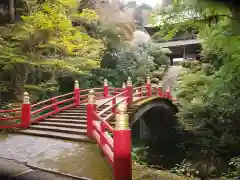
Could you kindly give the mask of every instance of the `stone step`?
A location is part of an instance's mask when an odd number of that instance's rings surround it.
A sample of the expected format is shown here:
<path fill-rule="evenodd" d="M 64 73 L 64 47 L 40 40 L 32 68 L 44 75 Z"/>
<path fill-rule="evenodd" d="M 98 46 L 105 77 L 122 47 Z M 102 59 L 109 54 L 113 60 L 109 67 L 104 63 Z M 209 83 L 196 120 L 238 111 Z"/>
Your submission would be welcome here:
<path fill-rule="evenodd" d="M 86 109 L 87 105 L 83 105 L 81 106 L 77 106 L 70 109 Z M 103 105 L 105 106 L 100 106 L 100 108 L 105 108 L 109 106 L 110 105 Z"/>
<path fill-rule="evenodd" d="M 47 126 L 62 127 L 72 128 L 81 129 L 86 129 L 87 127 L 87 125 L 85 124 L 69 123 L 57 122 L 51 122 L 43 121 L 41 122 L 40 122 L 36 125 L 43 125 Z"/>
<path fill-rule="evenodd" d="M 76 115 L 60 114 L 57 114 L 50 117 L 48 118 L 61 119 L 72 119 L 76 120 L 74 119 L 81 120 L 85 120 L 86 118 L 86 113 L 82 114 Z M 107 112 L 103 114 L 102 113 L 101 117 L 105 117 L 109 115 L 110 113 Z"/>
<path fill-rule="evenodd" d="M 86 108 L 85 110 L 73 109 L 68 109 L 70 110 L 65 110 L 59 113 L 77 113 L 80 114 L 78 113 L 82 114 L 87 112 Z M 101 109 L 102 108 L 98 109 L 97 110 L 97 111 L 101 111 L 105 108 Z"/>
<path fill-rule="evenodd" d="M 76 113 L 82 112 L 86 112 L 86 110 L 73 109 L 69 109 L 67 110 L 61 111 L 65 113 L 65 112 Z"/>
<path fill-rule="evenodd" d="M 138 110 L 127 110 L 127 113 L 130 114 L 131 114 L 137 111 Z"/>
<path fill-rule="evenodd" d="M 71 116 L 78 116 L 79 117 L 81 115 L 86 115 L 86 112 L 61 112 L 56 115 L 63 115 L 66 116 L 64 115 Z"/>
<path fill-rule="evenodd" d="M 105 112 L 100 116 L 105 117 L 112 113 L 111 111 L 106 111 L 108 112 Z M 102 111 L 97 111 L 97 113 L 100 113 Z"/>
<path fill-rule="evenodd" d="M 77 116 L 62 115 L 57 114 L 55 115 L 50 117 L 50 118 L 61 119 L 77 119 L 82 120 L 86 119 L 86 114 L 81 115 Z"/>
<path fill-rule="evenodd" d="M 108 122 L 110 126 L 111 125 L 114 129 L 115 125 L 115 122 Z"/>
<path fill-rule="evenodd" d="M 74 107 L 66 110 L 64 111 L 72 110 L 76 111 L 74 110 L 80 110 L 80 111 L 88 109 L 87 108 L 87 106 L 83 106 L 85 107 Z M 103 106 L 99 107 L 99 109 L 104 109 L 108 107 L 109 106 Z"/>
<path fill-rule="evenodd" d="M 78 119 L 80 120 L 74 119 L 65 119 L 51 118 L 46 118 L 46 122 L 56 122 L 69 123 L 84 124 L 88 123 L 87 122 L 86 117 L 83 118 L 85 119 Z"/>
<path fill-rule="evenodd" d="M 84 135 L 86 135 L 87 132 L 86 129 L 69 128 L 63 127 L 57 127 L 49 126 L 39 125 L 38 124 L 30 126 L 30 129 L 42 130 L 44 131 L 59 132 L 71 134 Z"/>
<path fill-rule="evenodd" d="M 83 142 L 89 142 L 94 143 L 94 141 L 90 140 L 87 136 L 83 135 L 75 134 L 71 134 L 59 132 L 46 131 L 31 129 L 28 129 L 24 130 L 20 130 L 15 133 L 22 134 L 24 134 L 29 135 L 43 137 L 52 138 L 68 140 Z"/>

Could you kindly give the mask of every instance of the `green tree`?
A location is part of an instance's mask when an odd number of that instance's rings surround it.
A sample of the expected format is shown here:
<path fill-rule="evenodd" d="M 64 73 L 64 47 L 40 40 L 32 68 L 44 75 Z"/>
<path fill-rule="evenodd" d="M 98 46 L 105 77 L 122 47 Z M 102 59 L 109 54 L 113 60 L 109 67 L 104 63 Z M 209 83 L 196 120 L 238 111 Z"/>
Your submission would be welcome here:
<path fill-rule="evenodd" d="M 194 138 L 188 140 L 184 143 L 187 153 L 187 158 L 193 161 L 199 161 L 207 167 L 214 165 L 217 168 L 212 173 L 209 168 L 204 170 L 200 168 L 200 172 L 201 176 L 216 175 L 221 175 L 224 171 L 227 172 L 227 168 L 221 168 L 233 157 L 239 156 L 239 151 L 236 147 L 240 145 L 240 136 L 238 127 L 240 111 L 239 107 L 240 103 L 239 98 L 239 63 L 240 61 L 238 43 L 240 42 L 239 35 L 236 31 L 236 27 L 240 27 L 238 21 L 235 10 L 231 9 L 227 6 L 195 0 L 191 1 L 187 0 L 174 1 L 173 7 L 162 13 L 163 22 L 162 29 L 166 29 L 159 34 L 166 34 L 166 30 L 173 28 L 168 35 L 170 38 L 179 30 L 186 28 L 192 27 L 199 31 L 199 38 L 203 39 L 202 46 L 202 61 L 209 64 L 214 67 L 214 73 L 208 73 L 201 67 L 180 78 L 179 86 L 177 90 L 177 95 L 178 99 L 182 105 L 178 114 L 179 119 L 182 123 L 186 130 L 192 133 Z"/>
<path fill-rule="evenodd" d="M 96 67 L 100 64 L 100 59 L 104 45 L 101 39 L 95 39 L 86 34 L 86 32 L 84 28 L 80 26 L 73 26 L 72 21 L 87 19 L 90 21 L 96 21 L 97 17 L 94 11 L 85 10 L 81 13 L 78 13 L 78 2 L 74 0 L 54 0 L 41 3 L 34 1 L 25 1 L 26 6 L 28 7 L 26 15 L 21 17 L 22 21 L 21 21 L 1 27 L 1 40 L 0 44 L 2 45 L 1 51 L 2 51 L 0 62 L 6 65 L 2 68 L 10 74 L 12 84 L 14 88 L 14 92 L 19 100 L 21 99 L 28 76 L 34 68 L 39 67 L 47 69 L 52 73 L 51 80 L 55 80 L 56 71 L 60 69 L 65 69 L 68 71 L 78 73 L 85 73 Z"/>

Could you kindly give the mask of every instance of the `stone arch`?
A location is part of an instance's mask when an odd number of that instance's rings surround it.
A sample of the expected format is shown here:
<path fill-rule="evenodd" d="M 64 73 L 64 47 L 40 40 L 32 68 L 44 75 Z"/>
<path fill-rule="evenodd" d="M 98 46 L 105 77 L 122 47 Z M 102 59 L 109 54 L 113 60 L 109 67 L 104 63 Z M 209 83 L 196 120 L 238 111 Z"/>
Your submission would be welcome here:
<path fill-rule="evenodd" d="M 148 142 L 152 142 L 152 144 L 166 144 L 169 142 L 173 142 L 170 144 L 174 144 L 176 137 L 175 127 L 179 124 L 175 116 L 178 111 L 177 107 L 173 104 L 171 100 L 165 98 L 155 97 L 153 98 L 149 98 L 139 103 L 139 107 L 135 112 L 131 114 L 129 121 L 130 126 L 132 131 L 132 136 L 134 140 L 147 140 Z M 169 148 L 166 145 L 165 148 Z"/>
<path fill-rule="evenodd" d="M 151 99 L 148 101 L 146 101 L 140 105 L 134 113 L 132 113 L 129 119 L 130 128 L 143 114 L 144 114 L 150 110 L 154 108 L 160 107 L 170 111 L 174 114 L 176 114 L 178 111 L 177 107 L 168 99 L 157 97 L 152 99 Z"/>
<path fill-rule="evenodd" d="M 135 142 L 140 142 L 143 140 L 151 150 L 149 151 L 151 155 L 152 154 L 157 155 L 157 157 L 165 157 L 159 161 L 162 165 L 163 163 L 165 167 L 172 167 L 176 162 L 178 163 L 182 161 L 181 151 L 177 145 L 178 145 L 182 137 L 181 132 L 178 131 L 178 127 L 181 127 L 181 125 L 175 116 L 178 111 L 177 107 L 170 100 L 163 98 L 150 98 L 143 103 L 139 102 L 140 106 L 135 112 L 131 114 L 129 121 L 132 132 L 132 137 Z M 148 158 L 151 161 L 148 163 L 152 164 L 159 163 L 153 156 L 149 155 Z"/>

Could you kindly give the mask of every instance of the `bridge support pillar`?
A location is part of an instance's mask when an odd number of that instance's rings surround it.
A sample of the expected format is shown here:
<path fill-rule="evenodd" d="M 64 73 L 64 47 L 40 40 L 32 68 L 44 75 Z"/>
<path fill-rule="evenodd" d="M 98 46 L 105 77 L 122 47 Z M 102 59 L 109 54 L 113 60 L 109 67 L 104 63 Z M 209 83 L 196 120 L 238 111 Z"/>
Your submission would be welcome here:
<path fill-rule="evenodd" d="M 30 125 L 30 121 L 31 117 L 30 112 L 30 104 L 29 95 L 26 91 L 24 94 L 24 95 L 22 107 L 22 111 L 21 122 L 21 126 L 24 128 L 28 128 Z"/>
<path fill-rule="evenodd" d="M 89 92 L 88 98 L 87 111 L 87 134 L 89 138 L 92 138 L 93 126 L 94 117 L 93 112 L 96 111 L 96 103 L 95 94 L 94 90 L 91 89 Z"/>
<path fill-rule="evenodd" d="M 129 123 L 128 116 L 126 113 L 127 108 L 125 103 L 123 103 L 119 105 L 118 109 L 119 113 L 116 116 L 116 123 L 115 128 L 113 132 L 113 140 L 114 138 L 113 145 L 114 150 L 113 171 L 113 179 L 116 180 L 132 180 L 132 165 L 131 152 L 132 148 L 131 135 L 131 131 L 129 127 Z"/>

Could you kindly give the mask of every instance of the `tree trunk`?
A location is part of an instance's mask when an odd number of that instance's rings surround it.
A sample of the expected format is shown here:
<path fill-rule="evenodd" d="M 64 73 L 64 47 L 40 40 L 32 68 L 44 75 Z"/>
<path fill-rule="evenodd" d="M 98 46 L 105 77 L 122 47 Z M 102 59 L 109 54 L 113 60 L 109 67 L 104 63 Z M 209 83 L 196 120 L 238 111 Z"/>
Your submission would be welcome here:
<path fill-rule="evenodd" d="M 14 77 L 14 91 L 15 99 L 19 102 L 21 102 L 23 98 L 24 90 L 24 86 L 27 80 L 27 79 L 29 72 L 29 66 L 26 64 L 16 64 L 14 70 L 15 71 L 14 74 L 13 79 Z"/>
<path fill-rule="evenodd" d="M 240 8 L 238 7 L 230 7 L 232 13 L 232 17 L 233 17 L 232 21 L 231 25 L 232 23 L 232 28 L 234 32 L 235 35 L 239 36 L 240 34 L 239 30 L 240 26 Z"/>
<path fill-rule="evenodd" d="M 15 13 L 14 0 L 9 0 L 9 8 L 10 20 L 13 22 L 15 19 Z"/>

